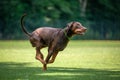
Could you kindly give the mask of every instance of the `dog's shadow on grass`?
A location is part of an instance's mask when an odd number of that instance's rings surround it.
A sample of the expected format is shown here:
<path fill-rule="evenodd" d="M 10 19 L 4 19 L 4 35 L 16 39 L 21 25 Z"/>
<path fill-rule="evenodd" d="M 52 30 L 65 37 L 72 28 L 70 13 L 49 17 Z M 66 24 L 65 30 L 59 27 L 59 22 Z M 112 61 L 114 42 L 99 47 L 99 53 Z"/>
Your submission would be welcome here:
<path fill-rule="evenodd" d="M 49 67 L 47 71 L 42 71 L 40 67 L 26 67 L 27 64 L 31 64 L 29 63 L 9 63 L 3 62 L 1 63 L 0 64 L 0 80 L 120 80 L 120 70 L 105 70 L 95 69 L 81 68 L 77 68 L 61 67 Z"/>

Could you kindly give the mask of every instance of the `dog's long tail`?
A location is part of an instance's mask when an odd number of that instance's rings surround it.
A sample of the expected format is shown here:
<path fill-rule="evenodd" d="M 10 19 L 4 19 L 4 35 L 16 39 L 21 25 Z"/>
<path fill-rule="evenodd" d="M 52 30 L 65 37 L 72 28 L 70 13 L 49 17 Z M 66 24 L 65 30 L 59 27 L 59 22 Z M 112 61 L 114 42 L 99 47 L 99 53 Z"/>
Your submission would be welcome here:
<path fill-rule="evenodd" d="M 27 36 L 31 36 L 31 32 L 30 34 L 25 28 L 23 20 L 26 15 L 25 13 L 21 18 L 21 27 L 23 31 Z"/>

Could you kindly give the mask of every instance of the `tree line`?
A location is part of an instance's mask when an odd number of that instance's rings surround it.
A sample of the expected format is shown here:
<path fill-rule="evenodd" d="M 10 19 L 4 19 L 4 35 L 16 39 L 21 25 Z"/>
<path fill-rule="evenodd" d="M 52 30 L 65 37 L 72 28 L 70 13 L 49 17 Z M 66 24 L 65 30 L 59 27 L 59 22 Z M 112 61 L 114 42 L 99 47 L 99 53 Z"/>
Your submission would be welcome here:
<path fill-rule="evenodd" d="M 81 22 L 84 26 L 88 28 L 88 30 L 85 36 L 76 36 L 72 38 L 75 39 L 104 39 L 119 40 L 120 38 L 120 0 L 2 0 L 4 1 L 0 1 L 0 39 L 25 39 L 26 36 L 25 36 L 20 27 L 20 18 L 25 12 L 27 15 L 27 17 L 25 19 L 25 25 L 28 31 L 30 32 L 37 28 L 41 26 L 49 26 L 57 28 L 64 28 L 68 22 L 75 21 Z"/>

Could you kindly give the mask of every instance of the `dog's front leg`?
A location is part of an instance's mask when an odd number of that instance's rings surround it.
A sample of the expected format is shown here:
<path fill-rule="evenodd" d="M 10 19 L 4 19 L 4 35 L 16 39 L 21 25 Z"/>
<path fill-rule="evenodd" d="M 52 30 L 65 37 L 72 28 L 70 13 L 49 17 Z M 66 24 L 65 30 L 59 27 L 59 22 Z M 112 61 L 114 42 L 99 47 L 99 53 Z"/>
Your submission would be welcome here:
<path fill-rule="evenodd" d="M 53 53 L 53 54 L 51 58 L 48 62 L 49 63 L 53 63 L 55 61 L 56 55 L 57 57 L 58 52 L 57 52 Z"/>
<path fill-rule="evenodd" d="M 49 49 L 48 54 L 45 60 L 46 64 L 43 64 L 43 70 L 47 70 L 47 65 L 49 61 L 49 60 L 54 52 L 52 51 L 54 50 L 50 50 Z"/>

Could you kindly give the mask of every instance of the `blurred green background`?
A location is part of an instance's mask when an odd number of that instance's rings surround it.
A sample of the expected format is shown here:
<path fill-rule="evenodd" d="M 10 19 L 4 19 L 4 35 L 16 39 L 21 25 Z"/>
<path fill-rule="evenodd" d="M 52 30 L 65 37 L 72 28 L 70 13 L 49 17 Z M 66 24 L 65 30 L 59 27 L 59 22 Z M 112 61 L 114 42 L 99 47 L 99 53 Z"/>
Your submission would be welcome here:
<path fill-rule="evenodd" d="M 59 28 L 63 28 L 67 25 L 66 24 L 72 21 L 77 21 L 81 22 L 84 26 L 88 28 L 88 30 L 85 36 L 76 36 L 72 38 L 75 39 L 92 39 L 98 40 L 96 39 L 104 40 L 108 39 L 113 40 L 119 40 L 120 38 L 120 0 L 3 0 L 1 1 L 0 2 L 0 39 L 26 39 L 26 37 L 22 31 L 20 27 L 20 17 L 25 13 L 29 14 L 28 15 L 25 20 L 25 25 L 29 32 L 31 32 L 37 28 L 41 26 L 49 26 Z"/>

